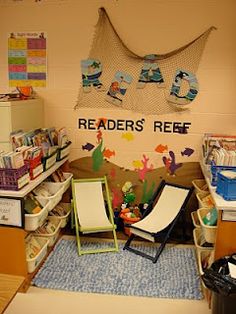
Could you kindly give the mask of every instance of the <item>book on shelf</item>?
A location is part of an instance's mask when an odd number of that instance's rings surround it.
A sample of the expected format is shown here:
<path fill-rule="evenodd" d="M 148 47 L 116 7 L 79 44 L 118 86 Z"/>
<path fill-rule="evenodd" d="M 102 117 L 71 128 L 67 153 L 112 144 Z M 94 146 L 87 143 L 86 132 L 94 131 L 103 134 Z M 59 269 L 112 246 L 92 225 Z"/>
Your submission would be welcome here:
<path fill-rule="evenodd" d="M 32 193 L 30 193 L 25 197 L 24 202 L 24 209 L 26 213 L 30 214 L 34 214 L 38 213 L 42 210 L 42 206 L 41 205 L 37 200 Z"/>

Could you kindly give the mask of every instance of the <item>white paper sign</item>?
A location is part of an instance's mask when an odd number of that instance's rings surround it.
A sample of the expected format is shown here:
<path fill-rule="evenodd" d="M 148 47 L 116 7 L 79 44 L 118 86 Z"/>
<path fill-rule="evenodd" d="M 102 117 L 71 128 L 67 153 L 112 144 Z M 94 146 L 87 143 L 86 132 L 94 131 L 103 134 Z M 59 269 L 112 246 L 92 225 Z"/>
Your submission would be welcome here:
<path fill-rule="evenodd" d="M 20 200 L 5 198 L 0 198 L 0 224 L 4 225 L 8 225 L 13 226 L 22 227 L 22 219 L 21 202 Z"/>

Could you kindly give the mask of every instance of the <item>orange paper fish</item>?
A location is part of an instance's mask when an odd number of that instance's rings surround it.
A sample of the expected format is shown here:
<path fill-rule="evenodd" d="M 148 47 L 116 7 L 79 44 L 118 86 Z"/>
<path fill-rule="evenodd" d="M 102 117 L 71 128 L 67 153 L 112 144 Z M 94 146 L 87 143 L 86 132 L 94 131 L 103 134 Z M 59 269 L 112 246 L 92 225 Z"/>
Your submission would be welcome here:
<path fill-rule="evenodd" d="M 159 144 L 155 149 L 156 152 L 159 153 L 163 153 L 164 151 L 168 151 L 168 146 L 166 145 Z"/>
<path fill-rule="evenodd" d="M 115 156 L 115 151 L 114 150 L 112 151 L 108 149 L 105 149 L 103 152 L 103 156 L 109 159 L 110 158 L 112 157 L 110 156 Z"/>

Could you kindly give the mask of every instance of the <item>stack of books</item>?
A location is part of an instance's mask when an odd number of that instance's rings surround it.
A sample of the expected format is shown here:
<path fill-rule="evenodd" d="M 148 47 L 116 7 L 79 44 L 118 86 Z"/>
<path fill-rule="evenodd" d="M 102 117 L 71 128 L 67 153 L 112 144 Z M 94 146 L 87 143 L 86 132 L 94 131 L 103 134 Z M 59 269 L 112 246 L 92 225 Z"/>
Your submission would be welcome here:
<path fill-rule="evenodd" d="M 20 152 L 2 152 L 4 151 L 0 152 L 0 168 L 14 169 L 18 169 L 24 166 L 24 161 L 23 154 Z"/>

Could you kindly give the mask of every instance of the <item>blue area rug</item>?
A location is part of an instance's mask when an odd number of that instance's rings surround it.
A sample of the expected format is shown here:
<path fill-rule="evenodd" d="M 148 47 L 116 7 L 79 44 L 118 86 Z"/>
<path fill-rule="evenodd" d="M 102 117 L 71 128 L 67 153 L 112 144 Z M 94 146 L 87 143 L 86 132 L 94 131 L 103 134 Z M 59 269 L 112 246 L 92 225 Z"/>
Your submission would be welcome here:
<path fill-rule="evenodd" d="M 33 280 L 33 284 L 38 287 L 72 291 L 98 293 L 135 296 L 187 299 L 201 299 L 202 297 L 195 253 L 193 248 L 188 248 L 166 247 L 155 265 L 149 260 L 123 249 L 123 243 L 119 248 L 119 253 L 109 253 L 91 254 L 78 256 L 76 242 L 75 240 L 67 240 L 61 239 L 55 247 L 42 267 Z M 148 254 L 155 254 L 154 246 L 147 246 L 143 245 L 136 245 Z M 86 242 L 86 247 L 90 249 L 104 244 L 99 243 L 92 243 Z"/>

